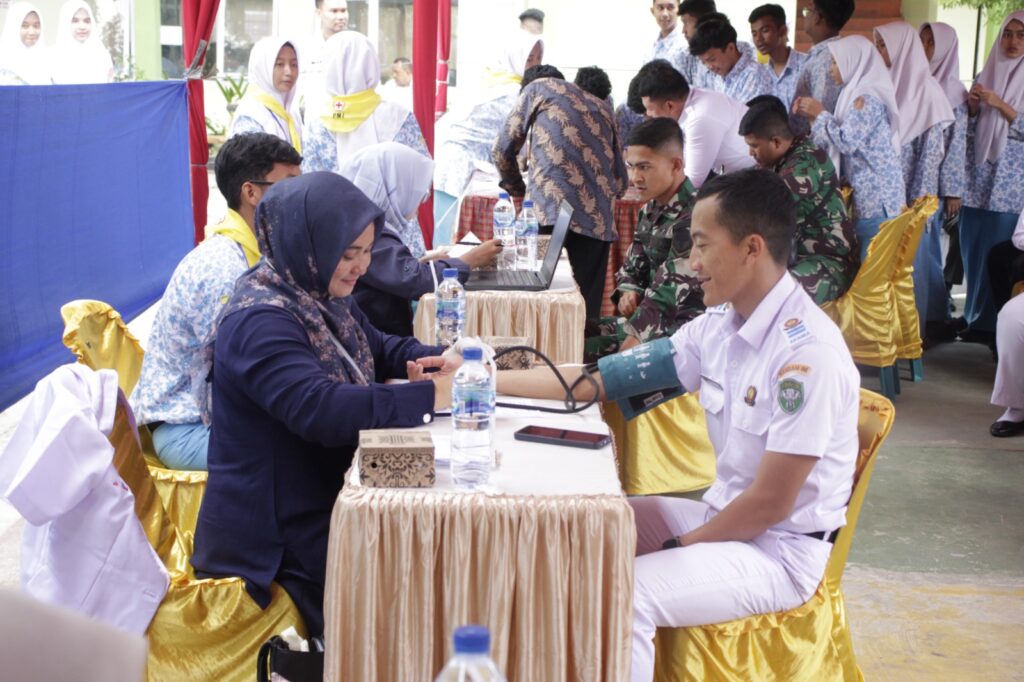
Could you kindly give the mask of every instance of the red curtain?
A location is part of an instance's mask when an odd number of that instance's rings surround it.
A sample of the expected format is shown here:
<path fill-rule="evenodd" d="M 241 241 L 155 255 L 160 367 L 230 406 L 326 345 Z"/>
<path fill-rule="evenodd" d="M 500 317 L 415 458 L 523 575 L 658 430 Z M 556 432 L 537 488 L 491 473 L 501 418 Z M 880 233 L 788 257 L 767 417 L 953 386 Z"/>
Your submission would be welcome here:
<path fill-rule="evenodd" d="M 437 59 L 435 115 L 436 120 L 447 111 L 447 90 L 450 53 L 451 49 L 451 0 L 437 0 Z"/>
<path fill-rule="evenodd" d="M 209 190 L 207 168 L 209 153 L 205 117 L 202 71 L 218 6 L 220 0 L 182 0 L 182 23 L 184 34 L 184 58 L 188 81 L 189 130 L 190 160 L 195 242 L 199 243 L 203 239 L 207 218 L 207 206 Z"/>
<path fill-rule="evenodd" d="M 413 88 L 414 113 L 423 133 L 430 153 L 434 154 L 435 88 L 430 86 L 435 83 L 436 75 L 438 22 L 438 11 L 441 0 L 414 0 L 413 13 Z M 428 249 L 433 243 L 433 196 L 420 206 L 418 213 L 419 222 Z"/>

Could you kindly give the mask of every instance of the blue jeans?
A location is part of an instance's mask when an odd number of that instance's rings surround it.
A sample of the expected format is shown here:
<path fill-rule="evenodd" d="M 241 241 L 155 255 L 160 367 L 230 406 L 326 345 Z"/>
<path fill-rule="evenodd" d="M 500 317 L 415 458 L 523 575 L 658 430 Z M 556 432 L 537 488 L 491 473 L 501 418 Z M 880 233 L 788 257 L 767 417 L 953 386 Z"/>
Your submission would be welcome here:
<path fill-rule="evenodd" d="M 176 424 L 164 423 L 151 432 L 157 456 L 167 468 L 177 470 L 190 470 L 203 471 L 207 470 L 207 458 L 210 432 L 210 428 L 201 423 Z"/>
<path fill-rule="evenodd" d="M 965 272 L 965 283 L 967 287 L 967 297 L 965 309 L 965 319 L 972 330 L 994 333 L 996 328 L 996 310 L 987 268 L 987 257 L 993 245 L 1011 239 L 1019 215 L 1012 213 L 1002 213 L 964 206 L 960 214 L 960 240 Z"/>

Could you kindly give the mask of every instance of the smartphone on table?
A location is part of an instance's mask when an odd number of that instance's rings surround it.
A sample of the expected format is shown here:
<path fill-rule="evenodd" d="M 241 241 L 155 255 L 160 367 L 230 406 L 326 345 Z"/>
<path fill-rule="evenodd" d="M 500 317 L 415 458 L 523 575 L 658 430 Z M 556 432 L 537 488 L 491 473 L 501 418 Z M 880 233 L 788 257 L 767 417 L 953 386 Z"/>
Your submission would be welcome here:
<path fill-rule="evenodd" d="M 605 434 L 577 431 L 554 427 L 546 427 L 531 425 L 518 430 L 514 434 L 514 438 L 518 440 L 591 449 L 598 449 L 610 444 L 610 435 Z"/>

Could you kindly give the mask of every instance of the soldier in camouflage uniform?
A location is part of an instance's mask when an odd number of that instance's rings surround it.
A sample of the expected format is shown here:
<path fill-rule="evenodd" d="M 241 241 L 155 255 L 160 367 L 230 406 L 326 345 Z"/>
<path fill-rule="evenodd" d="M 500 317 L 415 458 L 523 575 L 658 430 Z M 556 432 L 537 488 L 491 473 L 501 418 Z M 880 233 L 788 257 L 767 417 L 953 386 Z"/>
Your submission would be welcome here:
<path fill-rule="evenodd" d="M 776 97 L 755 98 L 740 124 L 740 132 L 745 138 L 753 157 L 760 167 L 772 170 L 786 183 L 797 202 L 797 234 L 790 272 L 818 305 L 839 298 L 847 291 L 859 267 L 859 253 L 852 222 L 841 194 L 838 176 L 828 154 L 805 136 L 793 136 L 785 108 Z"/>
<path fill-rule="evenodd" d="M 689 267 L 690 237 L 690 219 L 696 191 L 684 174 L 681 133 L 677 124 L 669 119 L 660 118 L 643 121 L 633 129 L 627 142 L 626 157 L 631 179 L 648 203 L 643 207 L 625 262 L 616 275 L 617 287 L 611 298 L 618 310 L 619 316 L 602 318 L 596 328 L 589 329 L 585 347 L 587 361 L 663 336 L 670 336 L 683 324 L 704 311 L 703 297 L 695 275 Z"/>

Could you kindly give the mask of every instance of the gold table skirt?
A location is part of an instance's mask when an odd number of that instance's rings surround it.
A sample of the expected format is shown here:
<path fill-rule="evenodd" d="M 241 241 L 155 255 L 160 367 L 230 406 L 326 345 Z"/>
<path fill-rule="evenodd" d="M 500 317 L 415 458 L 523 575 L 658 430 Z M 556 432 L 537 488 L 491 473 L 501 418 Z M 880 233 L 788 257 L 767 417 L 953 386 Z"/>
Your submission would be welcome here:
<path fill-rule="evenodd" d="M 636 542 L 633 512 L 624 496 L 517 496 L 364 488 L 349 481 L 338 497 L 332 516 L 325 597 L 325 681 L 416 682 L 433 679 L 452 653 L 451 634 L 458 625 L 480 623 L 491 629 L 491 656 L 509 680 L 618 680 L 628 678 L 631 650 L 633 562 Z"/>
<path fill-rule="evenodd" d="M 506 336 L 525 337 L 530 345 L 545 353 L 555 364 L 582 363 L 585 316 L 585 303 L 577 288 L 557 291 L 528 292 L 524 291 L 477 291 L 467 292 L 466 328 L 465 333 L 470 336 Z M 421 296 L 414 319 L 414 336 L 423 343 L 434 344 L 435 297 L 432 293 Z"/>

